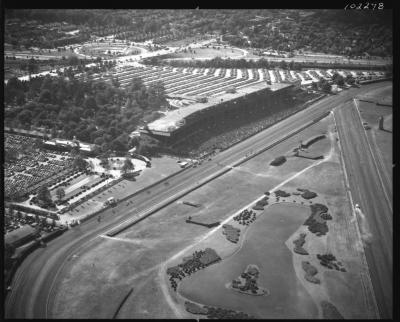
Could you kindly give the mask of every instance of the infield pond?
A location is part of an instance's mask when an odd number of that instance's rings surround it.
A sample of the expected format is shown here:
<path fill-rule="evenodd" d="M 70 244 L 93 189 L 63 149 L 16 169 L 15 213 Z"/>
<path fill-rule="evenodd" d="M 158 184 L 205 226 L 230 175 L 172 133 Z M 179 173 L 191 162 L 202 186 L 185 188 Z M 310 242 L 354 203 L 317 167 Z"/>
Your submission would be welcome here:
<path fill-rule="evenodd" d="M 210 266 L 183 280 L 179 286 L 179 293 L 189 300 L 206 305 L 232 309 L 238 311 L 242 311 L 260 318 L 318 318 L 318 309 L 311 297 L 298 279 L 294 270 L 291 250 L 286 247 L 285 242 L 304 222 L 311 212 L 310 207 L 286 203 L 270 205 L 248 229 L 244 236 L 245 239 L 240 249 L 220 262 Z M 255 296 L 243 294 L 228 289 L 225 285 L 241 274 L 246 268 L 248 264 L 256 264 L 260 270 L 260 274 L 257 284 L 270 292 L 268 296 Z"/>

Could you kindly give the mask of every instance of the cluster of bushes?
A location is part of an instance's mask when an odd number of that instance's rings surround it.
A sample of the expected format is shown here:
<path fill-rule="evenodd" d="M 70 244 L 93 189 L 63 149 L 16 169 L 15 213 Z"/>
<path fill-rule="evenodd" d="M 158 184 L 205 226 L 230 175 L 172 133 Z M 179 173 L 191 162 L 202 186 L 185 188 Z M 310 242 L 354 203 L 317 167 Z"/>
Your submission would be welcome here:
<path fill-rule="evenodd" d="M 321 213 L 321 218 L 325 220 L 332 220 L 332 216 L 328 213 L 323 213 L 322 215 Z"/>
<path fill-rule="evenodd" d="M 185 308 L 189 313 L 196 314 L 206 315 L 208 312 L 209 311 L 205 308 L 195 303 L 187 301 L 185 301 Z"/>
<path fill-rule="evenodd" d="M 251 208 L 254 210 L 264 210 L 264 207 L 268 205 L 268 201 L 269 197 L 267 196 L 266 196 L 261 199 L 262 200 L 257 201 L 257 203 Z"/>
<path fill-rule="evenodd" d="M 305 276 L 304 276 L 306 280 L 312 283 L 318 284 L 320 283 L 320 279 L 316 278 L 315 276 L 318 272 L 318 270 L 312 265 L 307 261 L 302 261 L 302 267 L 305 272 L 306 272 Z"/>
<path fill-rule="evenodd" d="M 341 262 L 337 261 L 335 256 L 331 254 L 326 254 L 320 255 L 322 254 L 317 254 L 317 258 L 320 260 L 320 264 L 323 266 L 327 267 L 329 269 L 335 269 L 338 271 L 346 272 L 346 269 L 343 267 L 339 267 L 344 265 Z"/>
<path fill-rule="evenodd" d="M 287 160 L 285 156 L 280 156 L 276 158 L 272 161 L 271 161 L 270 165 L 277 166 L 278 166 L 282 164 Z"/>
<path fill-rule="evenodd" d="M 302 246 L 304 245 L 305 241 L 306 234 L 304 233 L 302 233 L 298 236 L 300 237 L 292 242 L 295 244 L 294 251 L 295 253 L 303 255 L 307 255 L 309 254 Z"/>
<path fill-rule="evenodd" d="M 208 311 L 207 316 L 207 318 L 212 319 L 255 319 L 255 317 L 240 311 L 236 311 L 228 309 L 205 306 L 205 307 Z"/>
<path fill-rule="evenodd" d="M 207 315 L 207 318 L 214 319 L 254 319 L 256 318 L 243 312 L 220 308 L 207 306 L 202 306 L 192 302 L 185 301 L 185 308 L 189 313 L 203 315 Z"/>
<path fill-rule="evenodd" d="M 297 190 L 301 192 L 302 192 L 301 197 L 303 197 L 305 199 L 312 199 L 316 197 L 317 197 L 317 193 L 310 191 L 306 189 L 302 189 L 298 188 Z"/>
<path fill-rule="evenodd" d="M 328 210 L 328 209 L 325 205 L 321 204 L 313 204 L 315 205 L 310 205 L 311 210 L 311 214 L 309 218 L 304 222 L 304 225 L 308 226 L 308 228 L 311 232 L 316 234 L 317 236 L 321 236 L 326 234 L 329 231 L 326 221 L 332 219 L 332 217 L 328 214 L 326 214 Z"/>
<path fill-rule="evenodd" d="M 278 190 L 274 192 L 274 193 L 276 197 L 276 198 L 283 197 L 289 197 L 291 194 L 282 190 Z"/>
<path fill-rule="evenodd" d="M 300 151 L 296 151 L 294 155 L 294 156 L 303 158 L 313 160 L 319 160 L 324 158 L 324 156 L 321 156 L 323 155 L 313 157 L 304 155 L 300 155 L 299 152 Z"/>
<path fill-rule="evenodd" d="M 311 139 L 305 143 L 302 143 L 301 146 L 303 148 L 307 148 L 316 142 L 325 138 L 326 138 L 326 135 L 324 134 L 322 135 L 321 135 Z"/>
<path fill-rule="evenodd" d="M 264 290 L 260 289 L 257 285 L 257 280 L 259 275 L 259 271 L 257 267 L 254 265 L 250 265 L 246 268 L 245 272 L 242 273 L 238 279 L 234 279 L 231 284 L 233 289 L 253 295 L 260 295 L 264 294 Z"/>
<path fill-rule="evenodd" d="M 344 319 L 344 318 L 340 313 L 336 307 L 331 303 L 327 301 L 321 301 L 321 305 L 323 317 L 325 319 Z"/>
<path fill-rule="evenodd" d="M 248 225 L 253 222 L 256 218 L 256 214 L 254 211 L 245 209 L 241 213 L 234 217 L 233 218 L 234 220 L 239 222 L 239 224 L 244 225 Z"/>
<path fill-rule="evenodd" d="M 170 275 L 169 279 L 172 287 L 176 292 L 177 284 L 176 279 L 182 280 L 186 275 L 190 275 L 196 271 L 204 268 L 220 260 L 221 260 L 216 251 L 210 248 L 206 248 L 205 250 L 196 251 L 190 256 L 183 258 L 183 262 L 177 266 L 171 267 L 167 269 L 167 274 Z"/>
<path fill-rule="evenodd" d="M 239 239 L 240 233 L 240 229 L 238 228 L 233 227 L 232 225 L 226 224 L 224 225 L 223 226 L 223 234 L 226 235 L 227 240 L 228 240 L 233 243 L 237 243 Z"/>

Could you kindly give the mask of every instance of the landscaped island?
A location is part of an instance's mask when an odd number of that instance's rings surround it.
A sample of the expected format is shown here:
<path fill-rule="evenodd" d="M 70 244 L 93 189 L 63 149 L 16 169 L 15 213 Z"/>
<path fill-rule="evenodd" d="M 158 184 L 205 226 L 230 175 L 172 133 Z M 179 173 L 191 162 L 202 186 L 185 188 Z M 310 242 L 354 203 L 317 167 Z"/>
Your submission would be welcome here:
<path fill-rule="evenodd" d="M 246 269 L 239 277 L 235 279 L 230 283 L 229 282 L 228 287 L 238 292 L 250 295 L 269 295 L 269 291 L 258 286 L 257 284 L 257 280 L 259 276 L 259 268 L 255 265 L 249 264 Z"/>
<path fill-rule="evenodd" d="M 170 276 L 169 278 L 171 283 L 171 287 L 176 291 L 177 285 L 176 279 L 182 280 L 186 275 L 190 275 L 196 271 L 204 268 L 222 259 L 218 255 L 214 250 L 210 248 L 206 248 L 205 250 L 196 251 L 190 256 L 184 257 L 181 264 L 177 265 L 178 266 L 169 267 L 166 272 Z"/>

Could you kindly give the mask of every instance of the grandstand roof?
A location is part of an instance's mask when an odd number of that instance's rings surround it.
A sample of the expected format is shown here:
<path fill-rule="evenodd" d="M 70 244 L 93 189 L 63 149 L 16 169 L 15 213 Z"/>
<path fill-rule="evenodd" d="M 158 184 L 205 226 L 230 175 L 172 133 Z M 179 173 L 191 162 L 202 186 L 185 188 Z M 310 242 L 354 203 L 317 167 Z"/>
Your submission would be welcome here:
<path fill-rule="evenodd" d="M 235 93 L 226 93 L 213 97 L 208 97 L 208 102 L 202 103 L 197 102 L 175 110 L 169 111 L 162 117 L 148 124 L 147 128 L 155 134 L 168 135 L 183 125 L 179 123 L 185 118 L 191 114 L 203 109 L 205 109 L 220 103 L 236 99 L 245 95 L 259 91 L 268 88 L 274 92 L 290 86 L 292 84 L 276 83 L 269 85 L 264 82 L 258 82 L 242 88 L 237 88 Z M 193 97 L 189 98 L 193 100 Z"/>

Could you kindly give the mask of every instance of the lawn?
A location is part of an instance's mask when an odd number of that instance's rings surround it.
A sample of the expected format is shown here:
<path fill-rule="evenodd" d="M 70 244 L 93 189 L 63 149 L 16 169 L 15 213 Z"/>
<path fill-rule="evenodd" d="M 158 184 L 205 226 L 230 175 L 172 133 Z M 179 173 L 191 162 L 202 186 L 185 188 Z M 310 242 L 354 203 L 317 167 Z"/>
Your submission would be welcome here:
<path fill-rule="evenodd" d="M 233 48 L 225 48 L 221 47 L 220 49 L 213 49 L 210 45 L 210 48 L 194 48 L 190 54 L 189 50 L 187 53 L 183 52 L 176 53 L 172 54 L 172 58 L 204 58 L 225 57 L 236 58 L 241 57 L 244 55 L 243 51 Z"/>
<path fill-rule="evenodd" d="M 331 116 L 291 139 L 254 158 L 225 175 L 196 190 L 118 235 L 113 239 L 104 239 L 89 252 L 82 254 L 74 260 L 57 294 L 55 302 L 54 314 L 56 318 L 110 318 L 120 300 L 132 286 L 134 291 L 120 312 L 119 318 L 175 318 L 174 314 L 163 295 L 158 274 L 159 264 L 199 240 L 210 230 L 205 227 L 186 223 L 185 219 L 191 214 L 193 220 L 221 221 L 252 202 L 258 197 L 295 173 L 314 163 L 314 161 L 292 157 L 283 165 L 274 169 L 269 168 L 269 163 L 274 157 L 292 150 L 298 143 L 300 139 L 306 140 L 319 134 L 331 125 Z M 295 277 L 290 251 L 283 243 L 304 221 L 308 214 L 307 207 L 277 205 L 267 209 L 263 220 L 257 219 L 253 226 L 255 235 L 264 237 L 249 240 L 249 247 L 254 247 L 264 254 L 281 257 L 274 260 L 268 260 L 263 255 L 256 259 L 246 257 L 249 252 L 243 252 L 244 263 L 232 262 L 232 276 L 227 277 L 228 282 L 239 274 L 249 264 L 256 264 L 267 273 L 261 273 L 259 283 L 272 292 L 271 296 L 261 297 L 274 316 L 282 316 L 286 310 L 288 316 L 310 317 L 315 315 L 316 309 L 299 281 Z M 335 204 L 343 214 L 346 203 L 343 187 L 335 185 L 342 178 L 334 171 L 321 168 L 321 173 L 308 172 L 289 187 L 293 190 L 301 186 L 325 195 L 330 207 Z M 219 245 L 219 256 L 230 254 L 237 245 L 227 241 L 221 229 L 194 247 L 202 249 L 211 245 Z M 158 180 L 163 173 L 162 159 L 152 159 L 153 171 L 158 169 Z M 273 243 L 277 241 L 279 235 L 282 241 L 275 248 L 260 247 L 268 242 Z M 301 296 L 293 302 L 295 296 L 288 291 L 290 283 L 295 291 L 300 291 Z M 254 311 L 263 316 L 268 310 L 253 304 Z M 201 204 L 199 208 L 183 205 L 182 200 Z M 274 296 L 275 304 L 281 297 L 284 304 L 272 306 L 268 302 Z M 354 240 L 350 235 L 340 239 L 346 249 L 346 243 Z M 282 281 L 286 287 L 277 293 L 278 281 Z M 168 160 L 170 167 L 178 167 L 175 159 Z M 332 236 L 332 246 L 337 247 L 341 246 Z M 139 183 L 140 177 L 152 169 L 147 169 L 132 184 Z M 325 176 L 327 180 L 318 180 L 317 174 Z M 336 158 L 333 170 L 339 170 Z M 183 257 L 194 251 L 190 249 Z M 258 234 L 266 229 L 267 233 Z M 180 255 L 175 261 L 182 260 Z M 342 313 L 344 307 L 338 307 Z M 280 276 L 275 272 L 283 272 Z"/>
<path fill-rule="evenodd" d="M 102 180 L 99 175 L 89 175 L 83 174 L 78 177 L 73 179 L 68 186 L 61 186 L 65 191 L 65 195 L 62 200 L 64 200 L 71 197 L 76 195 L 79 192 L 83 191 L 82 186 L 90 186 Z M 53 190 L 52 189 L 51 194 L 53 199 L 57 199 L 57 193 L 56 195 L 57 188 Z"/>
<path fill-rule="evenodd" d="M 290 204 L 277 204 L 268 208 L 255 224 L 249 227 L 246 239 L 241 249 L 232 256 L 195 274 L 191 277 L 183 280 L 179 289 L 182 295 L 191 300 L 207 305 L 211 305 L 238 310 L 254 315 L 259 318 L 317 318 L 318 311 L 307 291 L 298 281 L 292 263 L 292 256 L 290 251 L 284 243 L 295 230 L 302 224 L 309 214 L 308 208 Z M 260 270 L 259 283 L 271 293 L 266 297 L 249 297 L 228 289 L 225 285 L 242 273 L 248 264 L 256 264 Z"/>
<path fill-rule="evenodd" d="M 170 47 L 175 47 L 186 46 L 195 42 L 198 42 L 203 41 L 209 38 L 210 37 L 199 36 L 196 36 L 192 37 L 188 37 L 183 39 L 177 40 L 173 40 L 163 43 L 163 45 Z"/>

